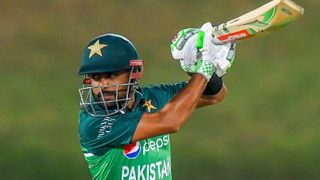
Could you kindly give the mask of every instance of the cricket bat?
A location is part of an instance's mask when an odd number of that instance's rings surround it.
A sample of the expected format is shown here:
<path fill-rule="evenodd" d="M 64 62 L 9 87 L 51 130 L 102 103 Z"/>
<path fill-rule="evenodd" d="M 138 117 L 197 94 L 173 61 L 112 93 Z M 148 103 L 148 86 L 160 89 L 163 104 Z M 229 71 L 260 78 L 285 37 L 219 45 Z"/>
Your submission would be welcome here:
<path fill-rule="evenodd" d="M 290 0 L 272 0 L 272 1 L 250 12 L 239 17 L 219 25 L 213 27 L 212 34 L 214 38 L 215 43 L 219 44 L 223 43 L 236 41 L 245 39 L 253 37 L 265 31 L 278 27 L 285 25 L 295 20 L 299 17 L 303 15 L 304 11 L 302 7 Z"/>

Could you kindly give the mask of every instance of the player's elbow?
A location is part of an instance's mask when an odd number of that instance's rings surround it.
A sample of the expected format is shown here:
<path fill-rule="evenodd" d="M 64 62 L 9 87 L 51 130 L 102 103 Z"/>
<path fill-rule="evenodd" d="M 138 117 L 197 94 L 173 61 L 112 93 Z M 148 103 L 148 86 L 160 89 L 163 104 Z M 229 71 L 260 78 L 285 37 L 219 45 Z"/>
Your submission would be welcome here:
<path fill-rule="evenodd" d="M 169 133 L 175 133 L 179 132 L 183 125 L 181 117 L 177 117 L 175 120 L 170 122 L 168 126 L 169 130 Z"/>
<path fill-rule="evenodd" d="M 228 90 L 224 85 L 223 87 L 216 97 L 215 98 L 215 103 L 219 103 L 219 102 L 223 101 L 228 94 Z"/>
<path fill-rule="evenodd" d="M 214 95 L 210 98 L 208 100 L 208 104 L 212 105 L 215 104 L 219 103 L 219 102 L 223 101 L 228 94 L 228 91 L 226 86 L 223 86 L 219 92 L 215 95 Z"/>
<path fill-rule="evenodd" d="M 171 124 L 171 126 L 169 128 L 169 132 L 170 134 L 179 132 L 182 127 L 182 124 Z"/>
<path fill-rule="evenodd" d="M 171 133 L 175 133 L 179 132 L 182 127 L 182 124 L 180 123 L 174 123 L 176 124 L 172 124 L 171 129 Z"/>
<path fill-rule="evenodd" d="M 161 112 L 161 116 L 163 127 L 168 130 L 166 131 L 169 133 L 174 133 L 179 132 L 182 127 L 185 120 L 183 119 L 187 117 L 185 117 L 179 114 L 180 113 L 166 112 Z"/>

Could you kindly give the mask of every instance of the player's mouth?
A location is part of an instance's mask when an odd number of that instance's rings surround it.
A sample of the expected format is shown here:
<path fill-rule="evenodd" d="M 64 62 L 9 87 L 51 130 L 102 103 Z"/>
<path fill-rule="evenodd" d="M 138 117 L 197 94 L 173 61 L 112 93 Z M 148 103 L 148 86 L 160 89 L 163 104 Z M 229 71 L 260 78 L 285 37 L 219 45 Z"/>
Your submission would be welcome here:
<path fill-rule="evenodd" d="M 102 91 L 102 95 L 100 92 L 97 96 L 99 101 L 114 101 L 118 99 L 121 99 L 125 97 L 126 91 L 127 90 L 118 90 L 118 98 L 116 99 L 116 93 L 117 95 L 116 91 Z"/>

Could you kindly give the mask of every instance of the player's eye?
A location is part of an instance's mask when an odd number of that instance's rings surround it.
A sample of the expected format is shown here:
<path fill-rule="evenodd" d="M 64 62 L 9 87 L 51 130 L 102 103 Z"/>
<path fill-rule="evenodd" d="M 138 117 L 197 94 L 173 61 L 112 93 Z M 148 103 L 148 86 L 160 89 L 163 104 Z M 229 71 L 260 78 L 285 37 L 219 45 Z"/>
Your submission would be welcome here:
<path fill-rule="evenodd" d="M 111 78 L 115 78 L 122 75 L 126 73 L 128 73 L 128 71 L 126 70 L 122 70 L 124 71 L 119 71 L 111 72 L 110 75 Z"/>
<path fill-rule="evenodd" d="M 111 72 L 110 75 L 111 78 L 115 78 L 123 73 L 119 72 Z"/>
<path fill-rule="evenodd" d="M 92 74 L 90 74 L 90 78 L 91 78 L 95 81 L 100 81 L 101 77 L 101 75 L 96 73 Z"/>
<path fill-rule="evenodd" d="M 111 73 L 107 76 L 112 79 L 116 77 L 117 75 L 115 73 Z"/>

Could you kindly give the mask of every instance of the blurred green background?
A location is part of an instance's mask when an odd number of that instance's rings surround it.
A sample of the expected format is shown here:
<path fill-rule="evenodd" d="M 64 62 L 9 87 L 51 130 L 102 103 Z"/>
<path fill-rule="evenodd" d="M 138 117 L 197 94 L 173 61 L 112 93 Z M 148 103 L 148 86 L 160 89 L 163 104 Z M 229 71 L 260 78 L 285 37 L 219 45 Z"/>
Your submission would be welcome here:
<path fill-rule="evenodd" d="M 168 47 L 172 38 L 181 28 L 199 26 L 205 22 L 210 21 L 217 24 L 241 15 L 267 2 L 255 0 L 204 0 L 200 1 L 184 0 L 110 0 L 106 1 L 68 0 L 25 1 L 21 0 L 0 0 L 0 79 L 2 83 L 0 97 L 2 101 L 0 113 L 0 179 L 10 180 L 21 179 L 90 179 L 86 163 L 80 151 L 78 136 L 78 119 L 79 101 L 77 89 L 81 86 L 81 79 L 77 74 L 83 49 L 87 42 L 95 36 L 108 32 L 120 33 L 134 42 L 146 66 L 142 85 L 164 82 L 169 83 L 188 79 L 187 75 L 181 70 L 178 63 L 173 61 Z M 229 96 L 218 105 L 197 110 L 190 120 L 180 132 L 171 136 L 173 150 L 172 165 L 174 179 L 320 179 L 320 102 L 319 38 L 320 28 L 319 0 L 295 0 L 305 8 L 305 16 L 296 22 L 267 36 L 239 43 L 236 61 L 231 72 L 223 79 L 229 90 Z"/>

